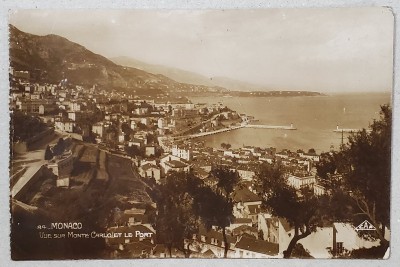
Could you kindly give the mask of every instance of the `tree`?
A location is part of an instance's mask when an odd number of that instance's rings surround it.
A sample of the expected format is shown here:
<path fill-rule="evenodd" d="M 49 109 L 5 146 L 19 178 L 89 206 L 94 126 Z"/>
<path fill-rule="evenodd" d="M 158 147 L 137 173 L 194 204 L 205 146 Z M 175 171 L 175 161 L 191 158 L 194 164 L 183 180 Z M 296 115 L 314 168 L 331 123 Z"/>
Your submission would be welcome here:
<path fill-rule="evenodd" d="M 351 196 L 356 203 L 360 211 L 359 215 L 366 216 L 368 219 L 377 229 L 376 233 L 384 246 L 388 246 L 388 242 L 384 237 L 385 226 L 389 226 L 390 220 L 390 189 L 391 167 L 391 132 L 392 112 L 390 106 L 384 104 L 381 108 L 379 120 L 374 120 L 370 127 L 370 132 L 364 129 L 350 136 L 347 144 L 343 145 L 341 152 L 342 156 L 341 160 L 337 162 Z"/>
<path fill-rule="evenodd" d="M 310 148 L 308 151 L 309 154 L 316 154 L 316 152 L 314 148 Z"/>
<path fill-rule="evenodd" d="M 128 124 L 129 123 L 123 122 L 121 125 L 121 129 L 124 134 L 128 136 L 130 135 L 133 131 Z"/>
<path fill-rule="evenodd" d="M 128 156 L 132 157 L 139 156 L 144 157 L 145 152 L 144 148 L 139 148 L 138 146 L 134 145 L 130 146 L 125 146 L 125 152 L 126 152 Z"/>
<path fill-rule="evenodd" d="M 96 144 L 96 134 L 91 131 L 89 131 L 89 134 L 85 136 L 82 137 L 84 138 L 82 138 L 84 142 L 93 143 L 91 144 Z"/>
<path fill-rule="evenodd" d="M 53 151 L 54 156 L 61 155 L 64 151 L 66 149 L 66 145 L 64 140 L 61 136 L 58 141 L 56 145 L 54 146 Z"/>
<path fill-rule="evenodd" d="M 156 138 L 154 134 L 148 133 L 146 134 L 147 144 L 151 144 L 155 142 L 156 140 Z"/>
<path fill-rule="evenodd" d="M 230 149 L 231 148 L 231 144 L 227 143 L 221 143 L 221 147 L 225 149 Z"/>
<path fill-rule="evenodd" d="M 214 226 L 216 226 L 222 230 L 223 237 L 225 245 L 224 250 L 224 257 L 227 258 L 227 252 L 229 248 L 229 244 L 227 240 L 226 233 L 226 228 L 230 225 L 233 218 L 233 203 L 232 199 L 228 199 L 219 191 L 214 190 L 210 187 L 205 185 L 198 188 L 197 193 L 195 199 L 195 211 L 199 216 L 204 224 L 205 228 L 209 230 Z"/>
<path fill-rule="evenodd" d="M 217 189 L 223 193 L 227 199 L 231 197 L 231 195 L 233 192 L 235 187 L 238 183 L 239 182 L 239 178 L 238 173 L 232 170 L 225 166 L 219 166 L 212 168 L 211 173 L 217 180 Z"/>
<path fill-rule="evenodd" d="M 279 163 L 273 164 L 264 163 L 261 167 L 258 173 L 258 178 L 256 182 L 258 187 L 261 192 L 263 208 L 268 210 L 274 215 L 280 217 L 285 218 L 294 229 L 294 235 L 287 248 L 284 252 L 284 258 L 289 258 L 298 241 L 306 237 L 316 230 L 316 226 L 321 220 L 321 212 L 319 200 L 309 188 L 304 188 L 299 192 L 294 188 L 286 184 L 286 180 L 283 174 L 283 168 Z"/>
<path fill-rule="evenodd" d="M 320 161 L 316 163 L 316 167 L 318 176 L 322 177 L 320 178 L 328 179 L 329 175 L 333 175 L 336 172 L 337 168 L 335 157 L 336 153 L 334 152 L 329 152 L 327 153 L 322 153 L 320 157 Z"/>
<path fill-rule="evenodd" d="M 46 148 L 44 158 L 46 160 L 51 160 L 53 158 L 53 154 L 51 150 L 49 144 Z"/>
<path fill-rule="evenodd" d="M 136 125 L 139 130 L 146 130 L 147 128 L 148 127 L 144 124 L 140 122 L 136 122 L 138 123 Z"/>
<path fill-rule="evenodd" d="M 173 247 L 177 248 L 185 254 L 185 257 L 189 257 L 190 253 L 189 245 L 193 235 L 198 232 L 198 216 L 194 213 L 193 204 L 193 199 L 192 194 L 194 193 L 196 185 L 196 178 L 189 174 L 182 172 L 170 172 L 167 176 L 164 184 L 159 187 L 157 202 L 158 215 L 156 221 L 157 237 L 159 242 L 164 243 L 167 247 L 169 251 L 170 257 L 172 257 L 171 252 Z"/>
<path fill-rule="evenodd" d="M 39 118 L 28 115 L 26 115 L 20 111 L 13 111 L 10 116 L 11 116 L 11 123 L 10 127 L 12 132 L 12 142 L 20 141 L 24 141 L 32 137 L 45 130 L 46 130 L 46 124 L 42 122 Z"/>
<path fill-rule="evenodd" d="M 210 199 L 213 199 L 215 205 L 218 209 L 218 213 L 215 216 L 211 221 L 214 220 L 215 225 L 222 229 L 222 232 L 225 245 L 224 250 L 224 256 L 226 259 L 229 245 L 226 235 L 226 227 L 229 226 L 232 218 L 233 208 L 233 203 L 232 194 L 239 181 L 239 177 L 237 173 L 224 166 L 219 166 L 211 169 L 211 174 L 217 179 L 217 183 L 216 188 L 213 195 L 210 195 Z M 214 216 L 214 214 L 210 215 Z"/>
<path fill-rule="evenodd" d="M 339 221 L 353 221 L 356 219 L 354 216 L 355 211 L 357 211 L 357 207 L 348 192 L 339 187 L 335 187 L 332 191 L 330 195 L 323 198 L 328 198 L 325 206 L 327 210 L 326 209 L 326 213 L 330 215 L 328 219 L 332 222 Z"/>

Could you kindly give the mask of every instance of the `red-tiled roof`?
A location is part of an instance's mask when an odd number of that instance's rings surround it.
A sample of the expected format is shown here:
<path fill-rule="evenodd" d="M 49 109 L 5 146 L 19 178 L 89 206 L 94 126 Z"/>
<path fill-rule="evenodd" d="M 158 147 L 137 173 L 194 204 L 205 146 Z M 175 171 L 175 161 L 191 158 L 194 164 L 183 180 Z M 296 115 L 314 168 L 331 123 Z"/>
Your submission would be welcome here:
<path fill-rule="evenodd" d="M 224 241 L 222 232 L 215 230 L 212 229 L 208 231 L 203 227 L 200 227 L 197 237 L 198 241 L 204 242 L 201 240 L 201 236 L 204 236 L 205 238 L 205 243 L 220 247 L 222 247 L 222 242 Z M 236 242 L 236 238 L 234 236 L 230 235 L 227 232 L 226 236 L 228 243 L 231 244 Z M 213 243 L 211 243 L 212 238 L 215 240 L 217 240 L 217 244 Z"/>
<path fill-rule="evenodd" d="M 248 202 L 261 201 L 261 198 L 257 195 L 246 188 L 237 188 L 234 193 L 233 196 L 235 202 Z"/>
<path fill-rule="evenodd" d="M 236 244 L 236 248 L 237 248 L 250 251 L 273 256 L 273 255 L 277 255 L 279 251 L 279 244 L 277 244 L 269 242 L 262 240 L 251 238 L 246 236 L 242 236 L 238 242 Z"/>
<path fill-rule="evenodd" d="M 251 226 L 245 225 L 241 225 L 233 229 L 233 235 L 239 235 L 243 233 L 248 232 L 257 234 L 258 233 L 257 228 Z"/>
<path fill-rule="evenodd" d="M 174 160 L 170 160 L 172 161 L 167 161 L 164 163 L 168 165 L 172 168 L 182 168 L 187 167 L 187 164 L 184 163 L 180 161 Z"/>

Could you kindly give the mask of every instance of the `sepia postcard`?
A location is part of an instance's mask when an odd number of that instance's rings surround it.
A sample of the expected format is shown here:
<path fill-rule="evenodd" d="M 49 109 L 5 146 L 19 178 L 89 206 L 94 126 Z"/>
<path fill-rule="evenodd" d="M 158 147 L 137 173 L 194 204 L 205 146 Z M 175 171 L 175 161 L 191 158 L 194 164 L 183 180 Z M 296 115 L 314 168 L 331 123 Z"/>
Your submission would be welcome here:
<path fill-rule="evenodd" d="M 15 10 L 9 16 L 10 199 L 11 255 L 12 260 L 202 258 L 386 259 L 390 256 L 391 232 L 390 212 L 394 17 L 390 9 L 377 7 L 357 8 L 190 10 L 89 9 Z"/>

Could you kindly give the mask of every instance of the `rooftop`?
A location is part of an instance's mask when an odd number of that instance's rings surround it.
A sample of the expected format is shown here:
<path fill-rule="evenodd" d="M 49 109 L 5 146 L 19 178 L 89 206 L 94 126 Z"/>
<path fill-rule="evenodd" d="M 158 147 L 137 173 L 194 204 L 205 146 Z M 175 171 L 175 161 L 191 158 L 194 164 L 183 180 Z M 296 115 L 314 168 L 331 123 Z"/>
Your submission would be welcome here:
<path fill-rule="evenodd" d="M 272 255 L 277 255 L 279 251 L 279 244 L 277 244 L 269 242 L 262 240 L 251 238 L 246 236 L 242 236 L 239 241 L 239 242 L 236 243 L 236 248 L 242 249 L 255 252 L 262 254 L 269 255 L 274 256 Z"/>
<path fill-rule="evenodd" d="M 188 165 L 180 161 L 174 160 L 170 160 L 172 161 L 167 161 L 164 163 L 172 168 L 184 168 L 188 166 Z"/>
<path fill-rule="evenodd" d="M 233 197 L 235 202 L 250 202 L 261 201 L 261 198 L 257 195 L 246 188 L 237 188 L 233 194 Z"/>
<path fill-rule="evenodd" d="M 252 220 L 249 218 L 234 218 L 234 221 L 233 219 L 232 224 L 245 224 L 252 223 Z"/>

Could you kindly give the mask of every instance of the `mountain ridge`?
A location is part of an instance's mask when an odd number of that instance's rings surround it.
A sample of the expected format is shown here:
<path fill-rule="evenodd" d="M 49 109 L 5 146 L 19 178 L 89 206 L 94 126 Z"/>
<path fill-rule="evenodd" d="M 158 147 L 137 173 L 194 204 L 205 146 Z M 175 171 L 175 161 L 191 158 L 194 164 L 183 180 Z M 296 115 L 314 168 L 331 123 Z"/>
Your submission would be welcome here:
<path fill-rule="evenodd" d="M 64 79 L 71 83 L 75 84 L 91 86 L 94 84 L 107 88 L 121 88 L 160 89 L 168 92 L 191 91 L 196 90 L 205 91 L 209 90 L 216 91 L 224 91 L 227 89 L 214 87 L 210 88 L 202 85 L 198 86 L 190 84 L 181 83 L 163 75 L 150 73 L 136 68 L 122 66 L 115 63 L 103 56 L 95 53 L 87 49 L 81 45 L 73 42 L 64 37 L 53 34 L 45 35 L 41 36 L 23 32 L 12 25 L 9 26 L 10 66 L 17 70 L 29 70 L 38 82 L 44 82 L 57 83 Z"/>
<path fill-rule="evenodd" d="M 232 90 L 243 91 L 262 90 L 266 86 L 257 85 L 246 82 L 241 81 L 226 77 L 207 77 L 201 74 L 190 71 L 185 70 L 178 68 L 164 65 L 154 64 L 148 63 L 131 57 L 123 56 L 108 58 L 115 63 L 124 66 L 136 68 L 153 73 L 158 73 L 165 76 L 169 77 L 174 80 L 178 82 L 184 83 L 188 83 L 200 85 L 213 86 L 223 87 Z"/>
<path fill-rule="evenodd" d="M 136 67 L 159 69 L 162 74 L 154 74 L 138 68 L 133 67 L 133 60 L 129 61 L 131 66 L 122 66 L 103 56 L 87 49 L 83 46 L 59 35 L 51 34 L 41 36 L 23 32 L 9 24 L 9 39 L 10 65 L 14 70 L 29 71 L 31 82 L 48 83 L 59 83 L 66 80 L 71 84 L 91 87 L 96 84 L 96 88 L 111 90 L 115 89 L 144 95 L 149 94 L 153 95 L 158 94 L 180 96 L 208 96 L 212 95 L 249 96 L 279 96 L 284 94 L 277 90 L 269 90 L 264 87 L 223 77 L 206 78 L 206 77 L 192 72 L 159 65 L 153 65 L 136 60 Z M 315 95 L 315 92 L 303 92 L 291 91 L 287 96 L 310 95 Z M 173 78 L 165 76 L 165 72 L 174 73 Z"/>

